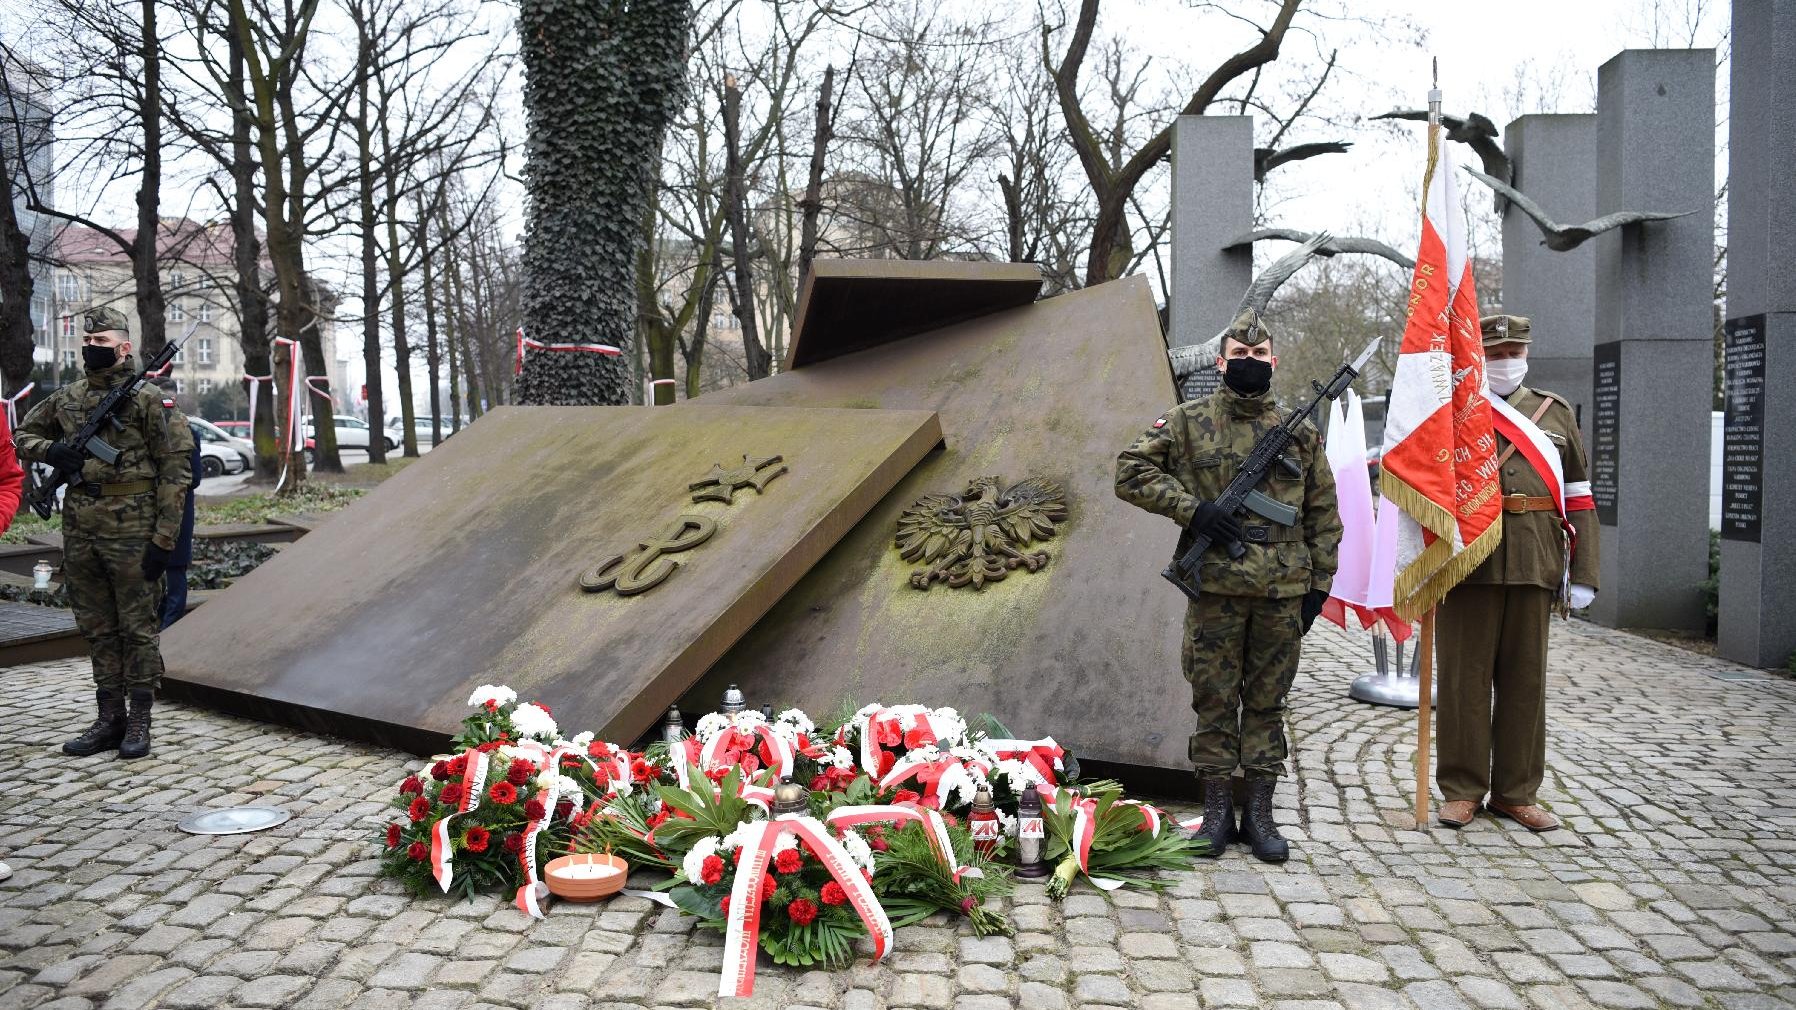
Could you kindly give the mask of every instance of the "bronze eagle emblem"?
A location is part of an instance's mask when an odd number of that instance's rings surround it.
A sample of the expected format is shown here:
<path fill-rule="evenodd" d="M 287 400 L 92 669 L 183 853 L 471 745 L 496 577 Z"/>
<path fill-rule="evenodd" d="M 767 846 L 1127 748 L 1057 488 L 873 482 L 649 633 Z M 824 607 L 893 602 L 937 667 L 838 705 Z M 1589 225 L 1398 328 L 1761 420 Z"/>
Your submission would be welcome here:
<path fill-rule="evenodd" d="M 1010 571 L 1022 566 L 1031 572 L 1039 571 L 1050 559 L 1045 551 L 1026 552 L 1021 549 L 1054 536 L 1068 514 L 1062 487 L 1042 477 L 1030 477 L 1005 489 L 997 476 L 975 477 L 960 495 L 936 493 L 923 496 L 900 515 L 895 542 L 903 560 L 927 566 L 909 576 L 911 586 L 926 591 L 934 582 L 944 582 L 951 588 L 971 586 L 978 591 L 987 583 L 1002 580 Z"/>

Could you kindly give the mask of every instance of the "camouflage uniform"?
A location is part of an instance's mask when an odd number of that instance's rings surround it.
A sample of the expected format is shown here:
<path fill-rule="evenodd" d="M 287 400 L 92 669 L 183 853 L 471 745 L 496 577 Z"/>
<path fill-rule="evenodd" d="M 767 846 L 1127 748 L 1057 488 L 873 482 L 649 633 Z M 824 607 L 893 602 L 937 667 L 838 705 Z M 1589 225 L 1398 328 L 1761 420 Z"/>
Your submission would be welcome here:
<path fill-rule="evenodd" d="M 116 465 L 88 458 L 78 484 L 70 484 L 63 499 L 64 581 L 79 629 L 89 645 L 96 687 L 121 694 L 128 688 L 157 688 L 164 668 L 159 649 L 161 583 L 145 580 L 142 569 L 147 542 L 172 551 L 180 526 L 190 475 L 191 432 L 182 413 L 153 386 L 145 385 L 116 415 L 124 426 L 104 429 L 99 436 L 121 452 Z M 52 443 L 70 438 L 109 390 L 134 379 L 138 367 L 128 355 L 115 364 L 58 389 L 29 412 L 15 436 L 20 455 L 28 461 L 43 461 Z"/>
<path fill-rule="evenodd" d="M 1307 423 L 1285 454 L 1302 469 L 1298 478 L 1275 468 L 1259 487 L 1263 493 L 1300 511 L 1300 525 L 1285 529 L 1248 512 L 1242 515 L 1245 557 L 1232 561 L 1222 545 L 1213 546 L 1203 559 L 1201 601 L 1188 606 L 1182 657 L 1183 674 L 1190 684 L 1197 726 L 1189 741 L 1189 755 L 1200 777 L 1228 776 L 1239 765 L 1250 778 L 1277 778 L 1288 752 L 1283 727 L 1285 699 L 1298 665 L 1302 598 L 1310 589 L 1328 590 L 1335 570 L 1341 529 L 1333 481 L 1316 427 Z M 1167 412 L 1118 456 L 1116 492 L 1121 499 L 1187 526 L 1177 545 L 1181 555 L 1194 536 L 1188 528 L 1199 502 L 1217 499 L 1260 437 L 1282 421 L 1270 393 L 1244 397 L 1225 386 L 1204 399 L 1187 402 Z"/>

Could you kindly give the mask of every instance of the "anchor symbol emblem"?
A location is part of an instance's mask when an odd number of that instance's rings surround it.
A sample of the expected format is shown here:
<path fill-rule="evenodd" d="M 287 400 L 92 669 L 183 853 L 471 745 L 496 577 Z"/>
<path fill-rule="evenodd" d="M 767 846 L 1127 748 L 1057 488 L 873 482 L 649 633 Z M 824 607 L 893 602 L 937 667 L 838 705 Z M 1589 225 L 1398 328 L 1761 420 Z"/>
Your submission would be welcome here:
<path fill-rule="evenodd" d="M 645 539 L 631 552 L 614 556 L 580 578 L 581 589 L 597 593 L 611 588 L 620 596 L 636 595 L 653 588 L 671 576 L 681 563 L 664 556 L 689 550 L 709 540 L 717 532 L 714 520 L 698 515 L 681 515 L 657 537 Z"/>

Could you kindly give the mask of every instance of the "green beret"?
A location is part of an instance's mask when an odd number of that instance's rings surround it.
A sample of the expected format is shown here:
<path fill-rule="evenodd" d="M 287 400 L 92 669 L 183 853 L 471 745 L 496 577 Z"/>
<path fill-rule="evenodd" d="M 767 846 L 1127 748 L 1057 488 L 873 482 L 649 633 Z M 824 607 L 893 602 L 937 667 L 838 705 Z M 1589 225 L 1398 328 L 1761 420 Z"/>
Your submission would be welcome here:
<path fill-rule="evenodd" d="M 1508 342 L 1531 343 L 1531 321 L 1526 317 L 1503 314 L 1484 316 L 1481 320 L 1482 343 L 1486 346 Z"/>
<path fill-rule="evenodd" d="M 1223 333 L 1225 340 L 1232 339 L 1246 346 L 1254 346 L 1273 338 L 1260 319 L 1259 314 L 1250 309 L 1240 313 Z"/>
<path fill-rule="evenodd" d="M 113 308 L 102 306 L 88 309 L 84 317 L 84 331 L 89 334 L 103 331 L 116 330 L 129 334 L 129 324 L 124 314 Z"/>

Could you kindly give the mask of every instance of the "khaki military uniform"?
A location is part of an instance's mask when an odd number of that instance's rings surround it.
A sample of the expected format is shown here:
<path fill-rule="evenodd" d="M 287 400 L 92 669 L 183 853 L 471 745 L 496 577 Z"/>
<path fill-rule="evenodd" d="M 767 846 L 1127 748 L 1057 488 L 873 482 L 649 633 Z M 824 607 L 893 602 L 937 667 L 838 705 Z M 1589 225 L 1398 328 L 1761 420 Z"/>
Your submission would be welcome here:
<path fill-rule="evenodd" d="M 1544 773 L 1545 730 L 1544 685 L 1549 622 L 1564 579 L 1565 547 L 1558 514 L 1544 506 L 1551 493 L 1546 480 L 1520 452 L 1510 453 L 1511 444 L 1499 434 L 1500 479 L 1505 501 L 1502 541 L 1489 558 L 1441 601 L 1436 618 L 1436 650 L 1440 672 L 1438 758 L 1438 779 L 1444 799 L 1482 801 L 1487 794 L 1509 806 L 1534 806 Z M 1567 483 L 1588 481 L 1587 461 L 1573 409 L 1561 396 L 1521 386 L 1504 399 L 1538 426 L 1558 450 L 1563 477 Z M 1578 532 L 1570 563 L 1570 583 L 1598 587 L 1598 520 L 1595 510 L 1578 510 L 1566 516 Z"/>
<path fill-rule="evenodd" d="M 1227 776 L 1239 765 L 1249 777 L 1277 777 L 1289 750 L 1283 730 L 1285 699 L 1298 666 L 1302 597 L 1312 589 L 1329 589 L 1336 568 L 1341 530 L 1333 480 L 1316 427 L 1306 424 L 1285 455 L 1299 467 L 1295 476 L 1276 466 L 1259 487 L 1264 494 L 1299 511 L 1298 525 L 1282 528 L 1248 511 L 1240 514 L 1246 555 L 1237 561 L 1219 544 L 1203 556 L 1201 601 L 1188 606 L 1182 655 L 1183 674 L 1191 685 L 1196 728 L 1189 741 L 1189 755 L 1200 777 Z M 1118 498 L 1187 526 L 1177 545 L 1181 555 L 1193 537 L 1188 528 L 1199 502 L 1217 499 L 1250 453 L 1257 439 L 1282 421 L 1270 394 L 1243 396 L 1225 387 L 1208 397 L 1182 404 L 1165 414 L 1118 456 L 1116 490 Z"/>
<path fill-rule="evenodd" d="M 190 480 L 192 435 L 184 416 L 160 391 L 146 384 L 115 414 L 124 427 L 107 426 L 99 436 L 121 453 L 115 465 L 87 458 L 78 483 L 70 484 L 63 499 L 64 581 L 78 627 L 90 647 L 96 686 L 122 694 L 127 687 L 157 688 L 164 668 L 159 650 L 161 583 L 144 580 L 141 568 L 148 542 L 172 551 L 181 525 L 184 501 Z M 29 462 L 43 461 L 50 446 L 73 435 L 108 391 L 135 378 L 138 367 L 131 356 L 58 389 L 28 413 L 15 436 L 20 455 Z"/>

